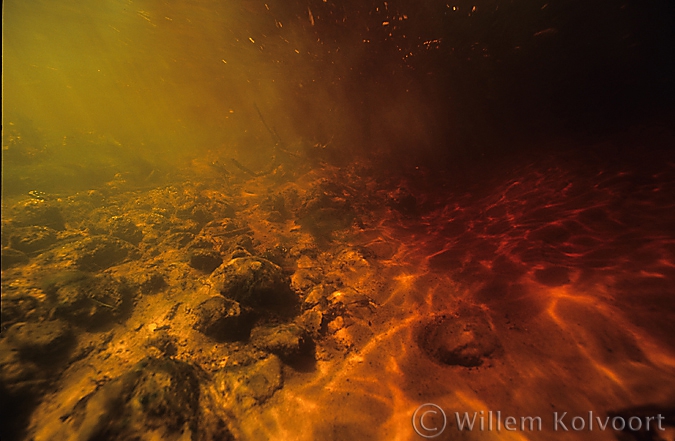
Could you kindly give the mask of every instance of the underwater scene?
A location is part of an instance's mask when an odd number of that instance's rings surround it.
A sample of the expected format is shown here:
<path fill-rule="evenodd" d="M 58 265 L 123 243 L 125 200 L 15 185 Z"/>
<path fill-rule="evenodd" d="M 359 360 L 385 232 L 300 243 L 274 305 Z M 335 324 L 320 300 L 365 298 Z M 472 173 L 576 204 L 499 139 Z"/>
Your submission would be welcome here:
<path fill-rule="evenodd" d="M 675 440 L 675 4 L 667 0 L 95 0 L 10 0 L 3 2 L 2 179 L 2 257 L 0 345 L 0 437 L 1 441 L 452 440 Z"/>

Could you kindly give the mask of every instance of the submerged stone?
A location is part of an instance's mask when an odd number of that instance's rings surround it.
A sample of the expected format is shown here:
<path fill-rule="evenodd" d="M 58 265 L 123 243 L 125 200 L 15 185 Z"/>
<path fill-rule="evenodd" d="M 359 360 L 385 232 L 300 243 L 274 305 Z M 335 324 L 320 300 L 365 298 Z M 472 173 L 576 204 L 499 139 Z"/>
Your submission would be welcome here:
<path fill-rule="evenodd" d="M 14 207 L 15 215 L 14 219 L 19 226 L 40 226 L 49 227 L 55 230 L 65 230 L 65 222 L 60 210 L 58 207 L 47 201 L 39 199 L 30 199 Z"/>
<path fill-rule="evenodd" d="M 189 439 L 194 441 L 219 440 L 229 440 L 234 439 L 225 423 L 210 412 L 204 412 L 200 405 L 200 373 L 195 367 L 187 363 L 166 358 L 146 358 L 135 365 L 128 372 L 104 385 L 81 400 L 64 420 L 72 439 L 87 440 L 180 440 Z"/>
<path fill-rule="evenodd" d="M 229 366 L 214 374 L 213 381 L 217 391 L 223 395 L 226 401 L 244 410 L 262 404 L 272 397 L 283 385 L 282 364 L 279 358 L 273 354 L 263 359 L 254 361 L 249 364 L 233 366 Z"/>
<path fill-rule="evenodd" d="M 217 251 L 201 249 L 196 249 L 190 252 L 190 261 L 189 263 L 191 267 L 206 273 L 211 273 L 223 263 L 223 260 Z"/>
<path fill-rule="evenodd" d="M 127 218 L 119 216 L 115 216 L 110 220 L 109 227 L 110 234 L 113 236 L 131 243 L 134 245 L 138 245 L 143 239 L 143 233 L 140 229 L 134 222 Z"/>
<path fill-rule="evenodd" d="M 87 271 L 95 271 L 105 269 L 123 262 L 126 258 L 136 254 L 136 249 L 127 242 L 117 238 L 102 235 L 85 238 L 72 245 L 72 254 L 78 268 Z"/>
<path fill-rule="evenodd" d="M 489 322 L 481 311 L 467 310 L 455 316 L 440 316 L 435 318 L 420 329 L 418 336 L 418 342 L 420 346 L 432 359 L 443 364 L 467 367 L 474 367 L 482 365 L 485 359 L 493 357 L 503 349 Z"/>
<path fill-rule="evenodd" d="M 74 341 L 74 337 L 68 324 L 60 320 L 49 320 L 51 321 L 38 322 L 18 323 L 11 327 L 8 332 L 8 339 L 18 350 L 21 358 L 41 364 L 47 364 L 51 362 L 55 359 L 66 355 L 69 348 Z"/>
<path fill-rule="evenodd" d="M 31 253 L 43 250 L 54 244 L 57 240 L 57 235 L 55 230 L 49 227 L 41 226 L 30 226 L 28 227 L 18 228 L 11 236 L 9 240 L 11 248 L 27 253 Z"/>
<path fill-rule="evenodd" d="M 288 360 L 301 354 L 307 347 L 309 339 L 303 329 L 294 324 L 285 324 L 273 327 L 258 327 L 253 330 L 251 336 L 251 341 L 254 346 L 260 349 L 273 353 L 283 359 Z"/>
<path fill-rule="evenodd" d="M 208 299 L 201 303 L 196 309 L 196 313 L 198 318 L 194 328 L 206 335 L 220 341 L 226 341 L 245 340 L 249 335 L 253 322 L 253 318 L 252 314 L 245 310 L 235 301 L 220 296 L 216 296 Z"/>
<path fill-rule="evenodd" d="M 107 325 L 113 321 L 124 318 L 131 308 L 132 291 L 126 284 L 108 275 L 95 276 L 81 275 L 73 280 L 67 280 L 46 287 L 47 292 L 54 304 L 54 314 L 74 324 L 90 329 L 96 329 Z"/>
<path fill-rule="evenodd" d="M 1 253 L 1 260 L 2 270 L 7 269 L 14 266 L 27 263 L 29 261 L 28 257 L 24 252 L 17 250 L 11 248 L 3 247 Z"/>
<path fill-rule="evenodd" d="M 271 308 L 288 306 L 297 302 L 297 296 L 290 290 L 288 280 L 284 275 L 281 267 L 265 259 L 254 257 L 241 257 L 233 259 L 217 268 L 211 276 L 213 287 L 224 296 L 247 306 Z"/>

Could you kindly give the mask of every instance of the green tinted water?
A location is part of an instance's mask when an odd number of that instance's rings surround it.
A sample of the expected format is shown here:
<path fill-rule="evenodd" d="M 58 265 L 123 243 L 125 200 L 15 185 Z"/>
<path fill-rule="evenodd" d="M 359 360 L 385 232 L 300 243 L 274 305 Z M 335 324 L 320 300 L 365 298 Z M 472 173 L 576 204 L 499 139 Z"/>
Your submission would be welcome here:
<path fill-rule="evenodd" d="M 301 83 L 313 75 L 305 68 L 301 77 L 296 64 L 306 50 L 289 29 L 281 35 L 283 25 L 263 3 L 122 1 L 11 1 L 4 3 L 4 89 L 3 97 L 4 149 L 9 162 L 5 167 L 7 192 L 24 191 L 33 184 L 44 190 L 69 180 L 77 187 L 96 182 L 96 178 L 130 170 L 143 180 L 159 164 L 176 164 L 214 149 L 226 156 L 235 156 L 254 165 L 268 162 L 273 143 L 254 109 L 255 102 L 288 142 L 295 141 L 295 134 L 283 110 L 288 110 L 288 83 Z M 34 173 L 43 174 L 43 179 L 29 178 Z"/>

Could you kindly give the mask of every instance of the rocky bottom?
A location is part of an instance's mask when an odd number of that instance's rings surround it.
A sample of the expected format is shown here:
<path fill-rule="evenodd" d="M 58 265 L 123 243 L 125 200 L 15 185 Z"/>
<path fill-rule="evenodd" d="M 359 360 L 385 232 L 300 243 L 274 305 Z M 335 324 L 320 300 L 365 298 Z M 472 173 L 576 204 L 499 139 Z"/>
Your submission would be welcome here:
<path fill-rule="evenodd" d="M 212 163 L 196 161 L 161 184 L 142 189 L 120 175 L 100 188 L 57 196 L 36 192 L 4 201 L 2 236 L 2 336 L 0 340 L 0 411 L 3 440 L 90 440 L 417 439 L 410 420 L 417 406 L 430 401 L 448 410 L 475 411 L 501 410 L 524 416 L 561 409 L 575 415 L 592 410 L 605 416 L 662 413 L 673 427 L 675 360 L 673 289 L 675 260 L 672 215 L 675 210 L 675 161 L 666 159 L 640 173 L 629 165 L 560 159 L 525 164 L 473 186 L 423 187 L 424 171 L 395 181 L 379 178 L 366 166 L 278 169 L 261 176 L 226 174 Z M 618 431 L 574 433 L 584 439 L 667 439 L 665 433 Z M 453 425 L 447 439 L 483 439 L 494 434 L 457 431 Z M 525 438 L 551 439 L 551 432 L 532 433 Z"/>
<path fill-rule="evenodd" d="M 287 175 L 281 168 L 263 177 L 221 175 L 217 167 L 196 163 L 172 184 L 143 190 L 135 188 L 120 175 L 102 188 L 68 195 L 51 195 L 35 192 L 5 203 L 2 234 L 3 292 L 0 386 L 2 390 L 3 439 L 164 439 L 222 440 L 242 438 L 241 415 L 264 405 L 293 376 L 311 375 L 318 363 L 345 356 L 353 346 L 352 338 L 343 333 L 354 321 L 362 324 L 364 337 L 369 337 L 367 318 L 376 307 L 370 295 L 379 287 L 371 251 L 350 245 L 346 239 L 354 227 L 373 218 L 372 208 L 386 209 L 386 197 L 375 195 L 371 198 L 341 179 L 336 168 Z"/>

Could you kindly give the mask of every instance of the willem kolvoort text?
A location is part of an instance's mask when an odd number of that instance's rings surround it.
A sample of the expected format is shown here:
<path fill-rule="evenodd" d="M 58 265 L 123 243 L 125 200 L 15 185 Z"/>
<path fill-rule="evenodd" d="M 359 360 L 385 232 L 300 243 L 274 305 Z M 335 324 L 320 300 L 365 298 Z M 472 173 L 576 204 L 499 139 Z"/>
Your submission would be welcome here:
<path fill-rule="evenodd" d="M 585 415 L 570 415 L 566 412 L 553 412 L 551 424 L 554 431 L 602 431 L 609 430 L 622 431 L 627 429 L 634 431 L 644 430 L 648 431 L 653 429 L 661 431 L 665 430 L 662 425 L 664 418 L 661 414 L 650 416 L 634 416 L 630 417 L 616 416 L 612 417 L 606 416 L 597 416 L 591 410 Z M 503 430 L 510 431 L 543 431 L 543 422 L 541 416 L 503 416 L 501 411 L 482 411 L 478 412 L 455 412 L 455 422 L 459 431 L 499 431 Z"/>

